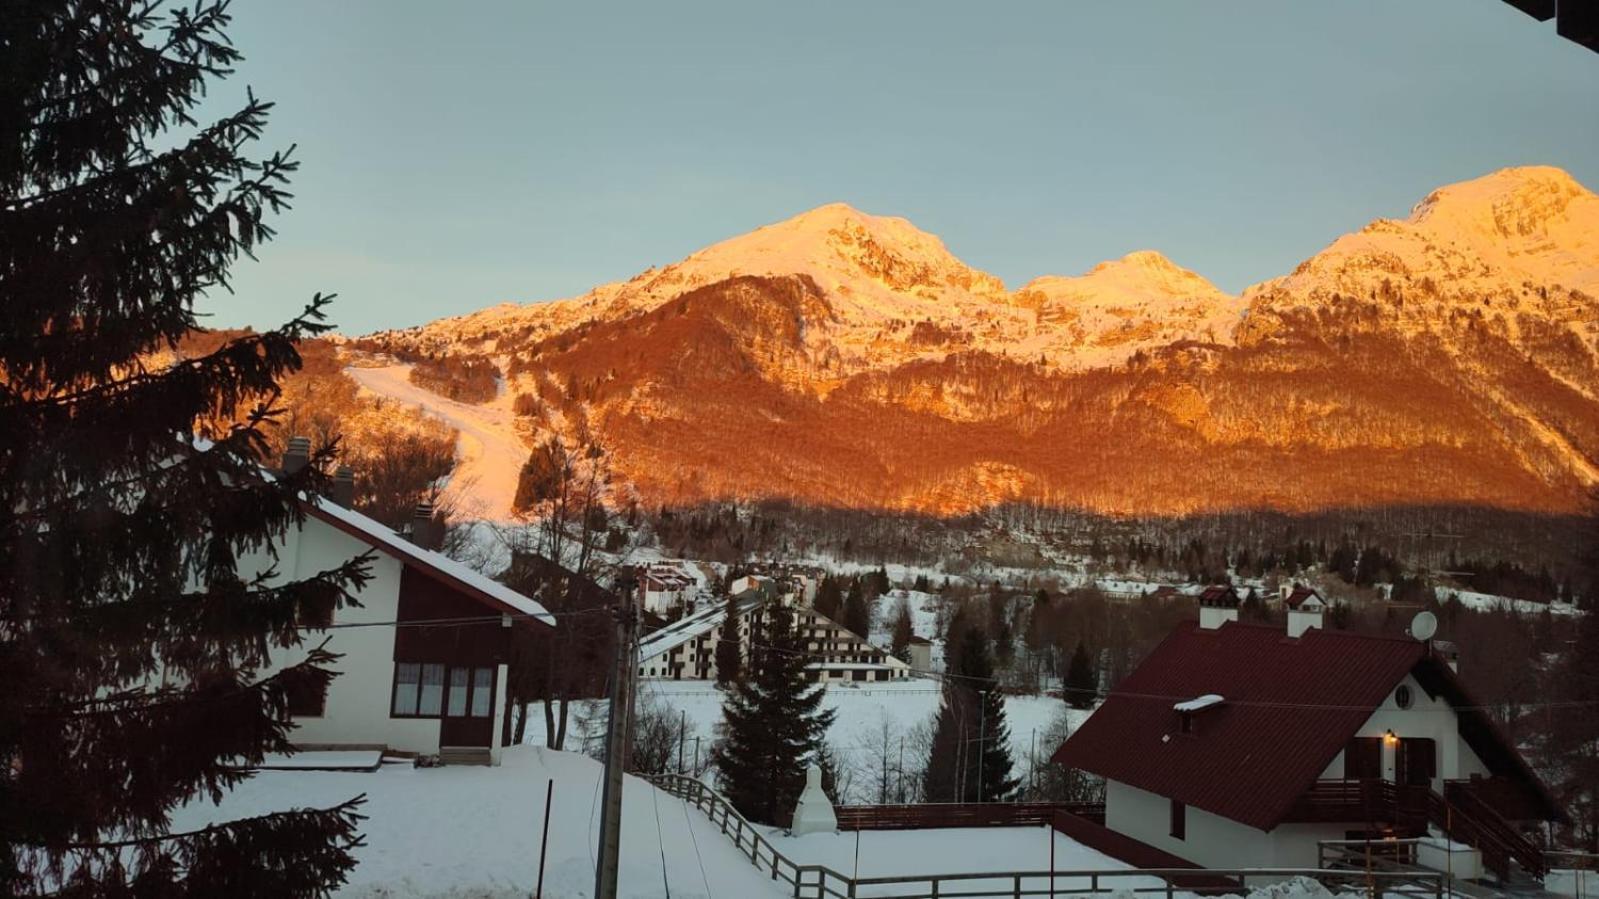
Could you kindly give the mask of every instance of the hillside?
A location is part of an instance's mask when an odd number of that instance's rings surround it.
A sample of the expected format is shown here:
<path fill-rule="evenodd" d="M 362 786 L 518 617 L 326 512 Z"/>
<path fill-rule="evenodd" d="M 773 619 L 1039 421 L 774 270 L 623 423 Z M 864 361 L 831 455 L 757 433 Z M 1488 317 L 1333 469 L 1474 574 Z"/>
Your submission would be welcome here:
<path fill-rule="evenodd" d="M 1380 220 L 1337 240 L 1286 275 L 1232 296 L 1153 251 L 1135 252 L 1074 277 L 1042 276 L 1015 290 L 958 260 L 939 240 L 902 219 L 872 216 L 836 203 L 706 248 L 679 262 L 569 300 L 508 306 L 346 342 L 347 358 L 492 360 L 505 378 L 495 409 L 515 409 L 512 447 L 545 433 L 595 436 L 613 450 L 617 469 L 650 502 L 775 498 L 856 508 L 958 513 L 1001 502 L 1028 501 L 1121 514 L 1268 508 L 1290 511 L 1386 504 L 1465 503 L 1535 511 L 1572 511 L 1599 477 L 1599 199 L 1557 168 L 1508 169 L 1433 192 L 1405 220 Z M 495 463 L 513 472 L 520 458 Z"/>

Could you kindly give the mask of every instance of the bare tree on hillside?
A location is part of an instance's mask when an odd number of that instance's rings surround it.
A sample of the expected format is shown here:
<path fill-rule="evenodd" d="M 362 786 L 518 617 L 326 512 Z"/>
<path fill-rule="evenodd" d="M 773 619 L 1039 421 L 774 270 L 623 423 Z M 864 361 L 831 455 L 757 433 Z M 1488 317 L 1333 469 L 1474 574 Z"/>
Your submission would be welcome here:
<path fill-rule="evenodd" d="M 499 535 L 513 559 L 512 574 L 520 587 L 564 619 L 554 633 L 521 638 L 513 646 L 509 695 L 520 711 L 512 738 L 515 743 L 524 739 L 529 705 L 543 700 L 547 746 L 558 750 L 564 747 L 571 701 L 602 690 L 609 659 L 611 620 L 602 611 L 613 599 L 600 585 L 616 583 L 632 541 L 620 524 L 628 500 L 613 484 L 609 455 L 598 442 L 586 442 L 574 451 L 556 434 L 538 444 L 523 467 L 514 504 L 524 523 L 501 530 Z"/>

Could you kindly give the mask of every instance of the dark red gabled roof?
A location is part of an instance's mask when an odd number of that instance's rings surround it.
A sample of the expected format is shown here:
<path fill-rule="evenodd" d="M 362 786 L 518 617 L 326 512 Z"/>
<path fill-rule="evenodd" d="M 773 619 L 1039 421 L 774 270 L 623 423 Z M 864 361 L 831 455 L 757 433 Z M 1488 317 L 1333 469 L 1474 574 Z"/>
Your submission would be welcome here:
<path fill-rule="evenodd" d="M 1395 687 L 1411 671 L 1426 662 L 1452 681 L 1447 667 L 1432 660 L 1426 645 L 1414 639 L 1314 629 L 1294 640 L 1275 626 L 1227 622 L 1217 629 L 1200 629 L 1194 621 L 1179 625 L 1058 750 L 1052 761 L 1099 775 L 1265 830 L 1273 829 Z M 1182 734 L 1174 703 L 1214 693 L 1226 700 L 1194 715 L 1191 734 Z"/>
<path fill-rule="evenodd" d="M 1208 586 L 1200 593 L 1198 599 L 1201 606 L 1238 607 L 1242 601 L 1232 586 L 1223 584 Z"/>
<path fill-rule="evenodd" d="M 1297 609 L 1308 600 L 1314 598 L 1325 606 L 1326 602 L 1314 588 L 1302 585 L 1295 585 L 1283 603 L 1290 609 Z"/>

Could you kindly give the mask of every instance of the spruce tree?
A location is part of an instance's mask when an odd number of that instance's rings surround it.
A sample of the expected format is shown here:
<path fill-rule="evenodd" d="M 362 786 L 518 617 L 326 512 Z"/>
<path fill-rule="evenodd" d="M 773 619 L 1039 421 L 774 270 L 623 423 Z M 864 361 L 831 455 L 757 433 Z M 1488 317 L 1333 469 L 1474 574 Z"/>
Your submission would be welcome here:
<path fill-rule="evenodd" d="M 914 633 L 913 620 L 908 597 L 902 597 L 895 606 L 895 617 L 892 628 L 890 652 L 895 657 L 903 661 L 909 662 L 909 646 Z"/>
<path fill-rule="evenodd" d="M 369 575 L 364 556 L 297 582 L 254 572 L 241 558 L 269 559 L 273 539 L 300 521 L 299 495 L 327 489 L 332 447 L 319 447 L 310 465 L 273 479 L 260 470 L 279 380 L 301 364 L 295 341 L 322 330 L 323 297 L 283 328 L 240 336 L 197 358 L 163 362 L 197 326 L 196 299 L 226 289 L 230 264 L 273 234 L 266 218 L 285 205 L 289 155 L 246 156 L 271 107 L 250 95 L 231 115 L 202 126 L 194 120 L 201 97 L 239 58 L 226 39 L 226 4 L 209 0 L 161 13 L 153 0 L 9 0 L 0 16 L 0 351 L 0 766 L 0 896 L 323 897 L 346 879 L 358 841 L 356 803 L 278 813 L 173 834 L 170 814 L 189 799 L 219 798 L 268 753 L 289 750 L 290 696 L 326 689 L 332 655 L 303 649 L 304 662 L 269 674 L 269 652 L 302 646 L 301 621 L 348 602 Z"/>
<path fill-rule="evenodd" d="M 843 604 L 843 593 L 837 576 L 829 574 L 822 578 L 813 605 L 816 611 L 831 620 L 839 620 Z"/>
<path fill-rule="evenodd" d="M 1064 686 L 1066 702 L 1074 708 L 1081 709 L 1092 708 L 1098 689 L 1098 676 L 1085 645 L 1079 641 L 1070 660 Z"/>
<path fill-rule="evenodd" d="M 724 686 L 737 681 L 742 673 L 742 652 L 737 611 L 738 600 L 730 594 L 726 599 L 725 617 L 718 631 L 718 640 L 714 655 L 717 672 L 717 683 Z"/>
<path fill-rule="evenodd" d="M 993 663 L 987 642 L 979 628 L 967 628 L 962 635 L 958 670 L 945 679 L 942 702 L 935 718 L 932 744 L 923 779 L 923 801 L 977 803 L 1005 801 L 1013 797 L 1019 781 L 1011 776 L 1013 766 L 1009 747 L 1010 737 L 1005 715 L 1003 696 L 993 675 Z"/>
<path fill-rule="evenodd" d="M 806 668 L 807 660 L 789 608 L 775 603 L 767 605 L 744 679 L 735 683 L 723 702 L 724 738 L 712 751 L 720 790 L 746 818 L 758 823 L 786 826 L 805 783 L 807 765 L 820 759 L 826 733 L 835 712 L 820 708 L 825 689 L 808 683 Z"/>
<path fill-rule="evenodd" d="M 865 593 L 864 578 L 856 578 L 852 583 L 842 610 L 843 618 L 841 623 L 846 629 L 863 638 L 869 635 L 871 620 L 871 608 L 868 604 Z"/>

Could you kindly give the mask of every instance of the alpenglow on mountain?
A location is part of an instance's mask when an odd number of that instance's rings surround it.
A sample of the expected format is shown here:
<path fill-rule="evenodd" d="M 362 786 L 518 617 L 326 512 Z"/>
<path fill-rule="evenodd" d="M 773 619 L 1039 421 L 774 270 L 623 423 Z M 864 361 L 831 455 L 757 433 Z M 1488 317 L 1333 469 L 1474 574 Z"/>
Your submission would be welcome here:
<path fill-rule="evenodd" d="M 499 396 L 473 408 L 422 393 L 423 403 L 448 420 L 493 421 L 506 440 L 463 439 L 459 481 L 503 485 L 529 444 L 549 434 L 596 438 L 611 450 L 617 471 L 648 503 L 776 499 L 839 507 L 961 513 L 1005 502 L 1032 502 L 1111 513 L 1157 514 L 1253 508 L 1293 511 L 1392 504 L 1458 503 L 1555 512 L 1578 508 L 1599 477 L 1599 198 L 1558 168 L 1511 168 L 1432 192 L 1403 220 L 1380 219 L 1335 241 L 1291 271 L 1233 296 L 1154 251 L 1139 250 L 1073 277 L 1041 276 L 1015 289 L 955 258 L 939 239 L 904 221 L 832 204 L 705 248 L 673 264 L 562 301 L 494 306 L 472 314 L 344 342 L 345 357 L 361 382 L 383 393 L 396 379 L 361 375 L 423 359 L 490 360 L 504 378 Z M 482 495 L 486 515 L 506 515 L 508 497 Z"/>

